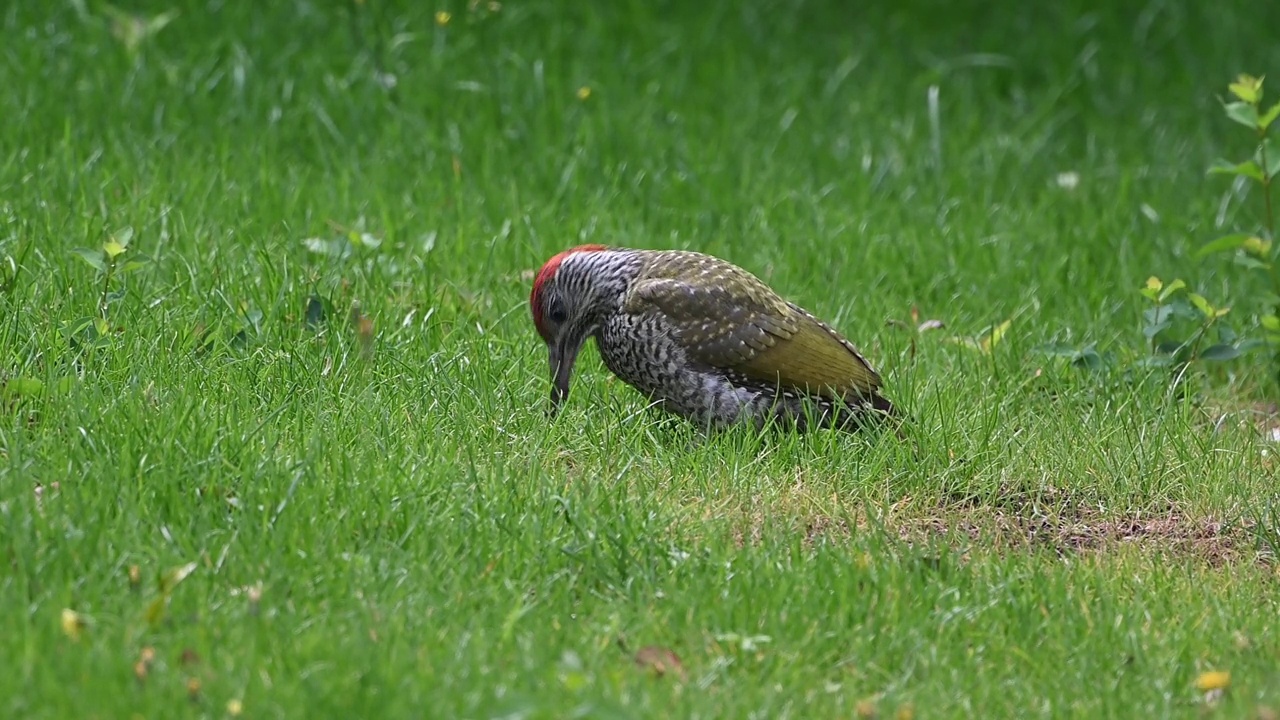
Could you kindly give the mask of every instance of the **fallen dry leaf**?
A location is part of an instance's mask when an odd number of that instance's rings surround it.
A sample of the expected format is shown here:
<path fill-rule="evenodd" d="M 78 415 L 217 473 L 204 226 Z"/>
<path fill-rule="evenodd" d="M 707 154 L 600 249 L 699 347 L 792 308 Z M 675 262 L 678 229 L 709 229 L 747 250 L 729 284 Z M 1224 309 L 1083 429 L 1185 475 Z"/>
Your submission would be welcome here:
<path fill-rule="evenodd" d="M 83 632 L 87 626 L 87 619 L 82 615 L 70 609 L 63 609 L 60 618 L 61 627 L 65 635 L 73 641 L 77 642 L 81 639 Z"/>
<path fill-rule="evenodd" d="M 135 663 L 133 667 L 136 679 L 140 682 L 146 681 L 149 673 L 149 669 L 155 658 L 155 649 L 149 646 L 143 648 L 140 652 L 139 658 Z"/>
<path fill-rule="evenodd" d="M 1249 649 L 1252 643 L 1249 638 L 1239 631 L 1238 630 L 1233 633 L 1233 640 L 1237 649 L 1242 650 Z"/>
<path fill-rule="evenodd" d="M 263 593 L 263 585 L 260 580 L 254 585 L 249 587 L 247 591 L 247 598 L 250 605 L 250 613 L 256 615 L 258 612 Z"/>
<path fill-rule="evenodd" d="M 659 677 L 665 676 L 668 672 L 676 674 L 682 682 L 688 678 L 681 662 L 675 652 L 666 647 L 649 645 L 644 647 L 637 651 L 634 660 L 637 666 L 650 671 L 655 675 Z"/>
<path fill-rule="evenodd" d="M 372 356 L 374 347 L 374 325 L 372 320 L 366 315 L 362 314 L 358 308 L 352 308 L 352 318 L 361 351 L 366 358 Z"/>

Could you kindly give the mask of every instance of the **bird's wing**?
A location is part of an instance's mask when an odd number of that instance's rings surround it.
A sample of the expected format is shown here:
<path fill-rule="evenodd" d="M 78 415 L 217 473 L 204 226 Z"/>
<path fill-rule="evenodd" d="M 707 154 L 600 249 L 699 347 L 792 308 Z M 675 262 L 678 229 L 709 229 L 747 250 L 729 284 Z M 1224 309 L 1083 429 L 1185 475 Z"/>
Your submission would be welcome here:
<path fill-rule="evenodd" d="M 648 269 L 632 285 L 624 299 L 622 311 L 635 314 L 661 313 L 673 327 L 691 360 L 735 373 L 762 384 L 844 398 L 873 396 L 882 384 L 877 374 L 849 341 L 802 309 L 784 300 L 755 276 L 726 262 L 697 262 Z"/>

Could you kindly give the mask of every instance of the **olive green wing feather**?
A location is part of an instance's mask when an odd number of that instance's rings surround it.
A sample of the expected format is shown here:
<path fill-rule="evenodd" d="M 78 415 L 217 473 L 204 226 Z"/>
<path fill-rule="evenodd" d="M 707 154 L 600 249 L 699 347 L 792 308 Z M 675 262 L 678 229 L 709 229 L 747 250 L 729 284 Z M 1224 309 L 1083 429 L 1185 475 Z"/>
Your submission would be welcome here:
<path fill-rule="evenodd" d="M 734 265 L 690 252 L 685 258 L 664 256 L 664 263 L 647 267 L 625 296 L 622 311 L 637 314 L 660 312 L 675 329 L 691 360 L 730 371 L 760 383 L 847 399 L 874 395 L 882 383 L 878 375 L 847 340 L 804 310 L 782 299 L 759 279 Z"/>

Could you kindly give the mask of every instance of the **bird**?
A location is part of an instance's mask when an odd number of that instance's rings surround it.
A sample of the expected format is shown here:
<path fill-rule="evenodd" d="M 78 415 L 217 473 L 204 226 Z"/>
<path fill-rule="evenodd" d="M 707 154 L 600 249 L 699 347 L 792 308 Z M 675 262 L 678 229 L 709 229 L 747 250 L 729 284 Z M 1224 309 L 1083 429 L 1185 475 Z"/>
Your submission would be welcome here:
<path fill-rule="evenodd" d="M 782 297 L 754 274 L 728 261 L 696 251 L 635 249 L 588 243 L 559 252 L 546 261 L 534 277 L 529 301 L 533 324 L 547 348 L 552 386 L 549 414 L 553 418 L 568 397 L 575 363 L 587 340 L 594 338 L 605 367 L 659 408 L 713 430 L 746 423 L 760 430 L 771 422 L 803 431 L 819 426 L 852 432 L 867 426 L 872 419 L 899 418 L 896 407 L 881 394 L 882 378 L 850 341 L 808 311 Z"/>

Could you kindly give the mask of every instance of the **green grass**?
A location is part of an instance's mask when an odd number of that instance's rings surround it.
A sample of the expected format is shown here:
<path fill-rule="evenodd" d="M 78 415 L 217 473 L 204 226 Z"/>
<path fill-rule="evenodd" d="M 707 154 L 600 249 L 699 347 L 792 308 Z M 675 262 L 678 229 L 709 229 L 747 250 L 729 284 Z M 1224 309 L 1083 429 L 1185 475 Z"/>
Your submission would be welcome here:
<path fill-rule="evenodd" d="M 1254 539 L 1275 540 L 1275 472 L 1255 422 L 1217 415 L 1275 394 L 1259 358 L 1233 361 L 1196 380 L 1192 399 L 1170 391 L 1167 377 L 1076 372 L 1034 351 L 1045 342 L 1095 343 L 1121 357 L 1142 352 L 1140 284 L 1151 274 L 1184 277 L 1246 326 L 1257 281 L 1226 263 L 1192 261 L 1196 246 L 1256 216 L 1257 196 L 1239 197 L 1203 167 L 1248 148 L 1216 100 L 1236 72 L 1280 73 L 1277 4 L 1223 16 L 1224 6 L 1184 3 L 1044 5 L 920 2 L 894 10 L 834 2 L 580 3 L 507 0 L 495 14 L 454 3 L 298 3 L 193 2 L 131 57 L 97 4 L 13 2 L 0 11 L 0 255 L 22 260 L 18 279 L 0 298 L 0 381 L 10 382 L 0 425 L 0 707 L 6 717 L 226 716 L 234 699 L 247 717 L 853 717 L 868 700 L 886 717 L 909 705 L 922 717 L 1234 717 L 1279 704 L 1276 574 Z M 563 415 L 548 424 L 546 357 L 527 314 L 529 272 L 557 250 L 584 241 L 709 251 L 743 265 L 850 336 L 885 374 L 888 394 L 914 417 L 908 444 L 888 435 L 700 433 L 651 413 L 588 352 Z M 97 247 L 127 226 L 148 265 L 110 284 L 109 333 L 97 343 L 74 331 L 95 314 L 103 283 L 72 249 Z M 383 241 L 343 257 L 312 252 L 303 240 L 338 238 L 338 228 L 362 228 Z M 631 657 L 645 644 L 676 651 L 688 680 L 638 671 Z M 948 327 L 922 336 L 913 359 L 907 333 L 884 325 L 915 307 Z M 1013 318 L 990 357 L 947 342 Z M 189 562 L 196 567 L 149 623 L 159 575 Z M 1230 670 L 1231 687 L 1211 709 L 1194 686 L 1201 671 Z M 64 608 L 89 619 L 77 642 L 62 631 Z M 348 318 L 355 303 L 373 325 L 369 349 Z M 929 86 L 939 88 L 938 142 L 928 116 Z M 155 651 L 143 680 L 134 673 L 143 648 Z M 136 2 L 148 17 L 170 6 Z"/>

